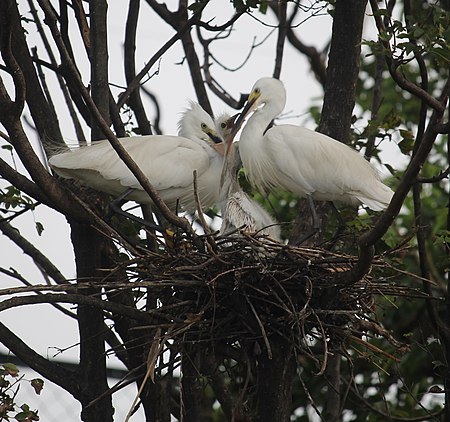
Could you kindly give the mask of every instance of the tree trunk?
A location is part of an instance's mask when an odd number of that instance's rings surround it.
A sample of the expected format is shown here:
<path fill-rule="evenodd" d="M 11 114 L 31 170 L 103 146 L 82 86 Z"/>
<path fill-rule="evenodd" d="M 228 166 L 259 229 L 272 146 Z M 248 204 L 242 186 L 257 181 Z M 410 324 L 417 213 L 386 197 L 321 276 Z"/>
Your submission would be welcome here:
<path fill-rule="evenodd" d="M 350 2 L 343 0 L 337 0 L 335 4 L 331 43 L 328 64 L 324 100 L 318 131 L 345 143 L 349 143 L 351 124 L 355 100 L 356 86 L 359 70 L 360 48 L 361 38 L 367 0 L 358 0 Z M 339 387 L 340 377 L 340 355 L 329 358 L 327 372 L 330 381 L 328 388 L 330 393 L 324 407 L 325 421 L 338 421 L 340 416 L 341 402 Z M 299 206 L 300 211 L 298 215 L 295 233 L 299 234 L 307 232 L 311 226 L 311 220 L 303 216 L 310 216 L 309 207 L 306 200 L 301 200 Z M 325 204 L 317 207 L 317 213 L 323 229 L 327 224 L 329 209 Z M 317 244 L 323 240 L 321 233 L 308 240 L 308 244 Z M 291 240 L 295 241 L 295 237 Z"/>
<path fill-rule="evenodd" d="M 335 5 L 331 43 L 323 108 L 319 127 L 319 131 L 345 143 L 349 143 L 351 124 L 355 102 L 356 84 L 358 79 L 360 55 L 360 45 L 367 0 L 358 0 L 350 2 L 343 0 L 338 0 Z M 327 375 L 329 379 L 328 391 L 329 391 L 328 399 L 325 403 L 324 410 L 325 420 L 332 422 L 338 421 L 340 417 L 341 401 L 339 385 L 340 385 L 340 355 L 331 356 L 328 362 Z M 326 218 L 325 213 L 319 211 L 319 216 L 322 220 Z"/>
<path fill-rule="evenodd" d="M 100 309 L 80 305 L 77 310 L 80 340 L 80 360 L 78 377 L 81 391 L 80 400 L 82 407 L 81 419 L 86 422 L 113 421 L 113 411 L 111 396 L 107 395 L 91 406 L 88 406 L 91 401 L 97 398 L 108 389 L 106 370 L 105 337 L 103 313 Z M 93 281 L 103 277 L 99 270 L 103 267 L 102 251 L 104 240 L 98 233 L 88 226 L 72 222 L 72 241 L 74 248 L 78 280 Z M 79 294 L 92 295 L 98 295 L 102 292 L 97 288 L 81 289 Z"/>
<path fill-rule="evenodd" d="M 292 348 L 285 340 L 279 337 L 271 337 L 270 342 L 272 357 L 269 357 L 265 348 L 257 360 L 257 412 L 255 421 L 260 422 L 286 422 L 290 421 L 292 410 L 292 386 L 294 377 L 296 373 L 296 363 Z"/>
<path fill-rule="evenodd" d="M 181 401 L 180 399 L 181 414 L 183 422 L 197 422 L 201 420 L 201 408 L 202 394 L 203 390 L 200 379 L 200 354 L 198 347 L 186 345 L 182 355 Z"/>
<path fill-rule="evenodd" d="M 348 144 L 355 99 L 356 85 L 359 71 L 360 47 L 362 32 L 367 0 L 357 0 L 350 2 L 343 0 L 337 0 L 335 6 L 331 42 L 323 107 L 318 131 Z"/>

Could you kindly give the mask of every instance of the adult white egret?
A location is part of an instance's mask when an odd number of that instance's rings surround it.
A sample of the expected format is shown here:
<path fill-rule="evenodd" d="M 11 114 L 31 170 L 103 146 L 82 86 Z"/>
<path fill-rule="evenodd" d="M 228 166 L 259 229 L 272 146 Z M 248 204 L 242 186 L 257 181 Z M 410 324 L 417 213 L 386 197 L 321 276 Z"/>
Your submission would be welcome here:
<path fill-rule="evenodd" d="M 267 129 L 273 119 L 281 113 L 286 103 L 286 91 L 281 81 L 273 78 L 261 78 L 254 85 L 244 108 L 236 123 L 235 132 L 241 126 L 246 116 L 256 109 L 242 130 L 239 143 L 239 151 L 250 182 L 262 191 L 274 188 L 280 188 L 308 198 L 314 216 L 313 199 L 328 201 L 340 201 L 354 205 L 364 204 L 372 210 L 379 211 L 387 207 L 394 192 L 380 181 L 377 171 L 355 150 L 338 141 L 320 133 L 294 125 L 279 125 Z M 316 217 L 315 228 L 318 229 Z"/>
<path fill-rule="evenodd" d="M 179 206 L 182 210 L 193 212 L 196 208 L 193 186 L 193 173 L 196 169 L 198 195 L 203 208 L 207 209 L 218 202 L 221 172 L 223 164 L 223 143 L 216 133 L 213 120 L 198 104 L 191 102 L 189 108 L 184 112 L 179 124 L 179 136 L 157 135 L 128 137 L 118 139 L 153 185 L 167 205 L 173 209 Z M 94 189 L 118 196 L 130 189 L 126 198 L 142 204 L 151 203 L 151 199 L 131 172 L 115 152 L 107 140 L 100 140 L 89 146 L 54 155 L 49 160 L 51 167 L 62 177 L 75 179 Z"/>
<path fill-rule="evenodd" d="M 225 140 L 225 158 L 222 172 L 220 192 L 220 206 L 222 218 L 222 222 L 220 233 L 225 234 L 239 230 L 249 233 L 266 235 L 275 240 L 280 241 L 280 229 L 276 222 L 262 206 L 248 196 L 241 188 L 238 181 L 238 172 L 242 165 L 237 145 L 233 143 L 233 138 L 230 134 L 233 120 L 229 115 L 224 114 L 216 119 L 216 127 L 218 132 Z"/>

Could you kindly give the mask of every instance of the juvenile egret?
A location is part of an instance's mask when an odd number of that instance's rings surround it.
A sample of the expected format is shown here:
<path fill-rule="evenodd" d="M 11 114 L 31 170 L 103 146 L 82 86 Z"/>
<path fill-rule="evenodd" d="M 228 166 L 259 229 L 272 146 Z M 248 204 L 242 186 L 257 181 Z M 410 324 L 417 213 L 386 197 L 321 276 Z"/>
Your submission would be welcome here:
<path fill-rule="evenodd" d="M 281 188 L 296 194 L 307 197 L 311 206 L 313 199 L 328 201 L 340 201 L 354 205 L 364 204 L 372 210 L 379 211 L 387 207 L 394 192 L 380 181 L 377 171 L 355 150 L 338 141 L 320 133 L 294 125 L 281 125 L 272 127 L 266 131 L 272 120 L 282 112 L 286 101 L 286 92 L 282 82 L 273 78 L 261 78 L 254 85 L 244 109 L 236 122 L 235 132 L 249 113 L 256 109 L 242 130 L 239 143 L 239 151 L 250 182 L 262 191 L 274 188 Z"/>
<path fill-rule="evenodd" d="M 240 230 L 250 233 L 255 233 L 265 235 L 275 240 L 281 240 L 280 235 L 280 229 L 276 222 L 261 205 L 250 198 L 240 187 L 237 176 L 239 170 L 242 164 L 236 144 L 233 144 L 233 139 L 230 135 L 232 118 L 227 115 L 222 115 L 216 121 L 216 129 L 225 140 L 225 158 L 222 172 L 220 192 L 220 206 L 222 217 L 221 234 L 226 234 L 233 231 Z"/>
<path fill-rule="evenodd" d="M 128 137 L 118 139 L 153 185 L 167 205 L 174 210 L 179 205 L 184 211 L 193 212 L 196 208 L 193 186 L 193 170 L 197 172 L 198 195 L 203 208 L 206 209 L 218 202 L 221 172 L 223 164 L 223 141 L 217 136 L 213 120 L 198 104 L 191 102 L 189 108 L 184 112 L 179 124 L 179 136 L 157 135 Z M 118 196 L 131 189 L 126 198 L 146 205 L 152 201 L 132 173 L 118 156 L 107 140 L 93 142 L 92 145 L 52 156 L 49 160 L 51 167 L 62 177 L 75 179 L 94 189 Z"/>

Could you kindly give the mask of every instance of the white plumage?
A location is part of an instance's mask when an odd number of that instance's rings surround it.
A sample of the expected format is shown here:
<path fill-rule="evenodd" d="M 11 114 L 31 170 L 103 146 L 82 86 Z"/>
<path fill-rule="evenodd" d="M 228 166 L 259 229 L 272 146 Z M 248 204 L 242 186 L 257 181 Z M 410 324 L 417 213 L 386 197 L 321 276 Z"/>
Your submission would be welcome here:
<path fill-rule="evenodd" d="M 221 141 L 216 135 L 214 121 L 197 103 L 191 103 L 190 108 L 185 111 L 179 123 L 179 136 L 157 135 L 128 137 L 119 139 L 120 142 L 157 190 L 161 197 L 170 208 L 174 209 L 178 206 L 187 211 L 192 212 L 196 209 L 193 186 L 193 171 L 197 170 L 198 195 L 203 208 L 206 209 L 218 202 L 221 172 L 223 164 L 223 150 L 217 143 Z M 49 159 L 50 166 L 62 177 L 76 179 L 90 187 L 117 196 L 122 194 L 128 189 L 133 189 L 126 198 L 142 204 L 150 203 L 151 199 L 131 172 L 122 161 L 107 140 L 96 141 L 91 145 L 55 155 Z"/>
<path fill-rule="evenodd" d="M 241 167 L 241 162 L 238 149 L 236 144 L 226 145 L 225 159 L 222 174 L 220 193 L 220 206 L 222 217 L 222 222 L 220 233 L 225 234 L 238 230 L 253 234 L 266 235 L 275 240 L 280 240 L 280 229 L 276 222 L 260 204 L 253 200 L 241 189 L 237 178 L 238 172 Z M 217 130 L 227 143 L 232 143 L 233 139 L 229 136 L 230 128 L 229 122 L 231 118 L 227 115 L 222 115 L 216 121 L 216 126 Z"/>
<path fill-rule="evenodd" d="M 286 91 L 281 81 L 271 78 L 262 78 L 255 83 L 243 112 L 236 123 L 239 126 L 250 112 L 257 109 L 243 128 L 239 143 L 240 154 L 250 182 L 262 191 L 278 187 L 302 196 L 310 195 L 314 199 L 328 201 L 340 201 L 354 205 L 364 204 L 377 212 L 386 208 L 392 198 L 393 192 L 389 187 L 382 183 L 376 170 L 355 150 L 338 141 L 320 133 L 294 125 L 279 125 L 266 130 L 273 119 L 281 113 L 286 103 Z"/>

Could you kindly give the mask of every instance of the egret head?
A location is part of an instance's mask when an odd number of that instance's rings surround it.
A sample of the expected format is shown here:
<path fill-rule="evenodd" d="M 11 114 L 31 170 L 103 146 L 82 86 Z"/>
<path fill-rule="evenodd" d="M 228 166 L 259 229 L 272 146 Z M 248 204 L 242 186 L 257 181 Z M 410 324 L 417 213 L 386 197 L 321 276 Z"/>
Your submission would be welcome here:
<path fill-rule="evenodd" d="M 214 122 L 210 115 L 196 102 L 190 102 L 190 107 L 184 111 L 182 116 L 178 124 L 178 134 L 189 139 L 198 139 L 209 143 L 213 145 L 222 143 L 223 141 L 216 132 Z"/>
<path fill-rule="evenodd" d="M 286 101 L 286 91 L 282 82 L 276 78 L 265 77 L 258 80 L 253 87 L 244 108 L 236 121 L 232 131 L 235 135 L 239 130 L 248 114 L 263 105 L 266 107 L 271 107 L 274 115 L 278 115 L 284 108 Z"/>
<path fill-rule="evenodd" d="M 229 135 L 234 124 L 234 117 L 236 116 L 231 116 L 227 113 L 222 113 L 222 114 L 218 116 L 215 120 L 215 124 L 216 130 L 220 137 L 224 140 L 226 140 L 227 136 Z"/>
<path fill-rule="evenodd" d="M 279 114 L 286 103 L 286 91 L 282 82 L 276 78 L 265 77 L 258 80 L 254 85 L 248 98 L 246 106 L 244 108 L 243 113 L 248 114 L 253 110 L 264 104 L 270 103 L 282 108 L 279 110 Z"/>
<path fill-rule="evenodd" d="M 236 131 L 233 134 L 234 122 L 238 114 L 231 116 L 227 113 L 223 113 L 215 119 L 216 129 L 220 137 L 224 140 L 225 146 L 225 154 L 227 154 L 230 150 L 231 145 L 233 142 Z"/>

